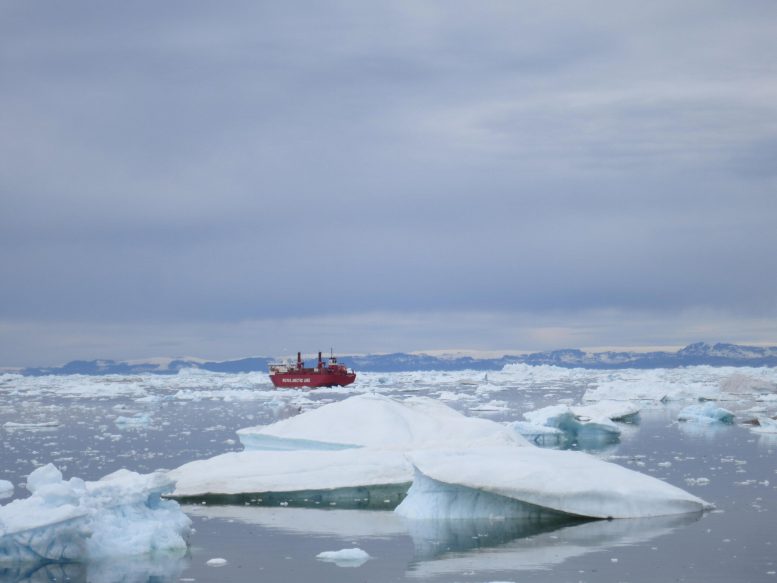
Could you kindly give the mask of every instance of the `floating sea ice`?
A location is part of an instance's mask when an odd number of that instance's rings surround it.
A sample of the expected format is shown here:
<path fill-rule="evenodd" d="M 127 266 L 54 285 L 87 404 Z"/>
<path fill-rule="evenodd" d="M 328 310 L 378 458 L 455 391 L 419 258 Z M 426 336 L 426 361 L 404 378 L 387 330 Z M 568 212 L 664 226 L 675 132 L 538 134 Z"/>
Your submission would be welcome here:
<path fill-rule="evenodd" d="M 437 399 L 444 401 L 458 401 L 464 399 L 471 399 L 473 398 L 465 393 L 444 390 L 437 393 Z"/>
<path fill-rule="evenodd" d="M 31 429 L 48 428 L 57 427 L 61 424 L 57 421 L 29 422 L 9 422 L 4 423 L 3 427 L 7 429 Z"/>
<path fill-rule="evenodd" d="M 645 370 L 631 370 L 612 375 L 612 378 L 599 382 L 597 387 L 585 391 L 583 401 L 600 401 L 604 400 L 627 401 L 654 401 L 659 402 L 705 398 L 710 399 L 718 398 L 721 393 L 718 378 L 706 372 L 706 367 L 696 367 L 679 371 L 663 369 Z"/>
<path fill-rule="evenodd" d="M 498 412 L 510 410 L 506 401 L 498 400 L 492 400 L 488 402 L 475 405 L 469 409 L 472 411 L 489 412 Z"/>
<path fill-rule="evenodd" d="M 617 440 L 620 435 L 621 431 L 611 420 L 604 416 L 592 418 L 585 415 L 578 414 L 576 409 L 567 405 L 555 405 L 524 413 L 524 417 L 531 425 L 555 428 L 563 432 L 569 441 L 590 441 L 609 442 Z M 520 432 L 521 426 L 515 428 Z"/>
<path fill-rule="evenodd" d="M 731 411 L 720 407 L 711 402 L 700 404 L 690 405 L 681 410 L 678 416 L 678 421 L 691 422 L 701 424 L 711 424 L 720 423 L 729 424 L 733 423 L 734 415 Z"/>
<path fill-rule="evenodd" d="M 751 429 L 752 432 L 765 434 L 777 434 L 777 420 L 767 417 L 762 417 L 761 416 L 757 417 L 758 425 L 752 426 Z"/>
<path fill-rule="evenodd" d="M 336 565 L 344 567 L 357 567 L 363 564 L 372 557 L 367 552 L 359 548 L 352 548 L 350 549 L 344 549 L 337 551 L 327 551 L 319 553 L 316 557 L 321 560 L 335 563 Z"/>
<path fill-rule="evenodd" d="M 0 480 L 0 499 L 7 498 L 13 495 L 14 491 L 14 485 L 10 481 L 4 480 Z"/>
<path fill-rule="evenodd" d="M 773 393 L 777 392 L 777 385 L 769 379 L 755 377 L 739 373 L 735 373 L 721 380 L 720 385 L 722 391 L 737 394 L 756 394 Z"/>
<path fill-rule="evenodd" d="M 147 414 L 139 414 L 132 416 L 120 416 L 115 419 L 114 422 L 119 428 L 134 428 L 145 427 L 151 423 L 151 417 Z"/>
<path fill-rule="evenodd" d="M 592 404 L 572 406 L 572 410 L 578 417 L 601 418 L 605 418 L 614 421 L 629 423 L 635 421 L 639 415 L 640 408 L 637 404 L 627 401 L 619 401 L 603 400 Z"/>
<path fill-rule="evenodd" d="M 31 493 L 30 497 L 14 501 L 0 508 L 0 563 L 85 561 L 110 557 L 172 552 L 185 553 L 191 523 L 176 502 L 162 500 L 160 496 L 172 490 L 174 484 L 161 472 L 142 475 L 122 469 L 94 482 L 86 482 L 78 478 L 63 480 L 61 473 L 52 463 L 32 471 L 27 480 L 27 488 Z"/>
<path fill-rule="evenodd" d="M 227 560 L 223 558 L 213 558 L 206 561 L 206 565 L 208 566 L 215 567 L 219 567 L 223 566 L 227 564 Z"/>
<path fill-rule="evenodd" d="M 635 518 L 699 512 L 712 507 L 707 502 L 663 481 L 596 458 L 581 452 L 552 450 L 536 448 L 494 447 L 465 450 L 414 451 L 410 456 L 415 468 L 414 480 L 406 498 L 395 510 L 399 515 L 415 519 L 522 517 L 538 521 L 563 515 L 596 518 Z"/>

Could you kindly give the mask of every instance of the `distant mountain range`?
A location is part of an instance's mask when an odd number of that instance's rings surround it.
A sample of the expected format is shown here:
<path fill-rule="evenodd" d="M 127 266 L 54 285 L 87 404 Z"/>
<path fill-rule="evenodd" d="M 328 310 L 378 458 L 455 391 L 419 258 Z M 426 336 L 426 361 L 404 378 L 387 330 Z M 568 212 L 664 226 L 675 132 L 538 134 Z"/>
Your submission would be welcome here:
<path fill-rule="evenodd" d="M 401 353 L 374 355 L 342 356 L 339 360 L 359 372 L 393 372 L 423 370 L 500 370 L 505 364 L 550 365 L 568 368 L 618 369 L 629 368 L 672 368 L 695 365 L 728 366 L 777 366 L 777 347 L 759 347 L 720 343 L 712 345 L 698 341 L 676 352 L 623 352 L 613 351 L 589 353 L 576 349 L 567 349 L 521 355 L 507 355 L 497 358 L 451 357 Z M 117 374 L 174 374 L 183 368 L 197 368 L 215 372 L 236 373 L 240 372 L 267 371 L 267 364 L 275 359 L 267 357 L 254 357 L 219 362 L 182 359 L 156 360 L 146 362 L 102 360 L 72 361 L 60 367 L 23 368 L 21 374 L 30 376 L 79 374 L 92 375 Z"/>

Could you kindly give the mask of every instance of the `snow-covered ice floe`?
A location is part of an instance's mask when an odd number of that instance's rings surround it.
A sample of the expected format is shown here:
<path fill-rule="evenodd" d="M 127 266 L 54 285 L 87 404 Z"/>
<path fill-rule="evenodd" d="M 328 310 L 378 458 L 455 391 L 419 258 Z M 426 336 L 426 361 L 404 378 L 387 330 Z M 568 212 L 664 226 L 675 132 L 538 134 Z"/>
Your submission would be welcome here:
<path fill-rule="evenodd" d="M 709 504 L 667 483 L 582 453 L 544 450 L 530 444 L 505 425 L 483 419 L 467 417 L 429 398 L 413 398 L 402 402 L 380 395 L 361 395 L 267 426 L 240 431 L 241 439 L 264 449 L 230 453 L 183 465 L 168 474 L 177 483 L 173 495 L 177 498 L 276 505 L 294 503 L 344 505 L 357 508 L 393 508 L 407 495 L 398 510 L 405 517 L 426 518 L 557 515 L 598 518 L 655 516 L 702 511 Z"/>
<path fill-rule="evenodd" d="M 711 402 L 700 404 L 690 405 L 682 409 L 678 415 L 678 421 L 690 422 L 701 424 L 713 424 L 718 423 L 729 424 L 733 423 L 734 417 L 734 413 L 726 409 L 720 407 Z"/>
<path fill-rule="evenodd" d="M 408 451 L 412 449 L 451 445 L 452 442 L 463 447 L 470 447 L 480 444 L 506 444 L 527 445 L 526 441 L 500 424 L 486 419 L 467 417 L 439 401 L 430 398 L 416 397 L 401 401 L 377 394 L 362 394 L 265 426 L 242 429 L 237 432 L 243 445 L 249 450 L 283 450 L 338 449 L 362 447 Z"/>
<path fill-rule="evenodd" d="M 119 470 L 97 481 L 87 482 L 75 477 L 65 481 L 60 472 L 52 463 L 34 470 L 28 477 L 27 488 L 32 494 L 28 498 L 16 500 L 0 508 L 0 564 L 23 562 L 64 562 L 98 560 L 120 556 L 166 553 L 184 554 L 191 523 L 175 501 L 161 500 L 161 495 L 172 490 L 173 484 L 162 471 L 144 475 L 126 470 Z"/>
<path fill-rule="evenodd" d="M 421 451 L 412 453 L 410 457 L 416 469 L 414 480 L 406 498 L 395 511 L 401 515 L 414 519 L 523 517 L 541 519 L 548 515 L 559 514 L 595 518 L 637 518 L 699 512 L 713 507 L 705 501 L 663 481 L 596 458 L 581 452 L 550 450 L 535 448 L 494 447 L 469 450 Z"/>
<path fill-rule="evenodd" d="M 405 494 L 413 476 L 413 469 L 405 454 L 410 451 L 448 446 L 468 448 L 486 445 L 529 446 L 528 442 L 505 426 L 490 420 L 467 417 L 444 404 L 429 398 L 416 398 L 400 401 L 381 395 L 366 394 L 352 397 L 270 425 L 240 430 L 237 434 L 248 449 L 186 464 L 168 473 L 177 484 L 173 496 L 184 499 L 200 498 L 221 502 L 249 502 L 272 504 L 281 502 L 343 505 L 359 508 L 372 507 L 393 508 Z"/>

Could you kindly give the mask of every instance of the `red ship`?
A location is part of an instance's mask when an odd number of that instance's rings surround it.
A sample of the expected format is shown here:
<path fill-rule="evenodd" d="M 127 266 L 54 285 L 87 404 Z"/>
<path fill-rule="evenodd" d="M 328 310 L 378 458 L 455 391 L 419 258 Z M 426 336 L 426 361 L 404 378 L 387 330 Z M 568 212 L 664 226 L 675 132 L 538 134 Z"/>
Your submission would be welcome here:
<path fill-rule="evenodd" d="M 298 352 L 296 365 L 289 363 L 273 363 L 269 364 L 270 379 L 276 387 L 321 387 L 344 386 L 355 382 L 356 375 L 353 370 L 348 369 L 345 365 L 338 363 L 336 357 L 331 355 L 326 365 L 322 359 L 322 353 L 318 352 L 318 362 L 316 368 L 306 368 L 299 352 Z"/>

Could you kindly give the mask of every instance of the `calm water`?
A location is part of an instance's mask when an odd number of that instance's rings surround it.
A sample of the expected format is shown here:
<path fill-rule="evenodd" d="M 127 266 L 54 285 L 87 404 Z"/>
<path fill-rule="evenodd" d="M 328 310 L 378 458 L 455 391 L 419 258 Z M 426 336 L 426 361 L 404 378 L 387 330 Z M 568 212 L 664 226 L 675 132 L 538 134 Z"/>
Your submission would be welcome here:
<path fill-rule="evenodd" d="M 188 557 L 150 562 L 140 559 L 83 565 L 51 565 L 33 570 L 26 566 L 0 571 L 0 581 L 288 581 L 387 581 L 410 580 L 449 581 L 777 581 L 777 488 L 777 441 L 752 433 L 743 426 L 695 427 L 674 422 L 680 403 L 644 408 L 639 424 L 625 426 L 621 440 L 591 453 L 663 479 L 716 504 L 718 510 L 704 515 L 645 520 L 595 521 L 533 531 L 514 521 L 406 523 L 390 512 L 230 506 L 186 506 L 196 528 Z M 53 461 L 67 477 L 98 478 L 121 467 L 146 472 L 242 448 L 234 432 L 241 427 L 267 423 L 330 400 L 344 398 L 348 393 L 274 393 L 260 380 L 236 393 L 214 394 L 210 379 L 191 380 L 184 393 L 166 387 L 164 379 L 109 378 L 103 392 L 76 391 L 64 398 L 54 378 L 45 390 L 37 386 L 20 390 L 18 381 L 7 376 L 0 386 L 5 401 L 0 408 L 0 422 L 57 422 L 56 428 L 2 429 L 1 477 L 17 484 L 16 497 L 26 495 L 18 486 L 36 466 Z M 464 411 L 498 420 L 518 420 L 522 411 L 570 399 L 576 403 L 589 383 L 576 380 L 549 386 L 538 380 L 515 387 L 508 382 L 478 393 L 477 385 L 387 374 L 370 380 L 371 386 L 393 395 L 440 395 L 442 390 L 467 396 L 449 404 Z M 361 565 L 343 566 L 315 559 L 318 552 L 360 547 L 373 557 Z M 223 567 L 206 567 L 206 560 L 217 557 L 228 560 Z M 133 386 L 131 390 L 114 390 L 120 381 Z M 129 423 L 116 423 L 119 417 L 134 419 Z"/>

